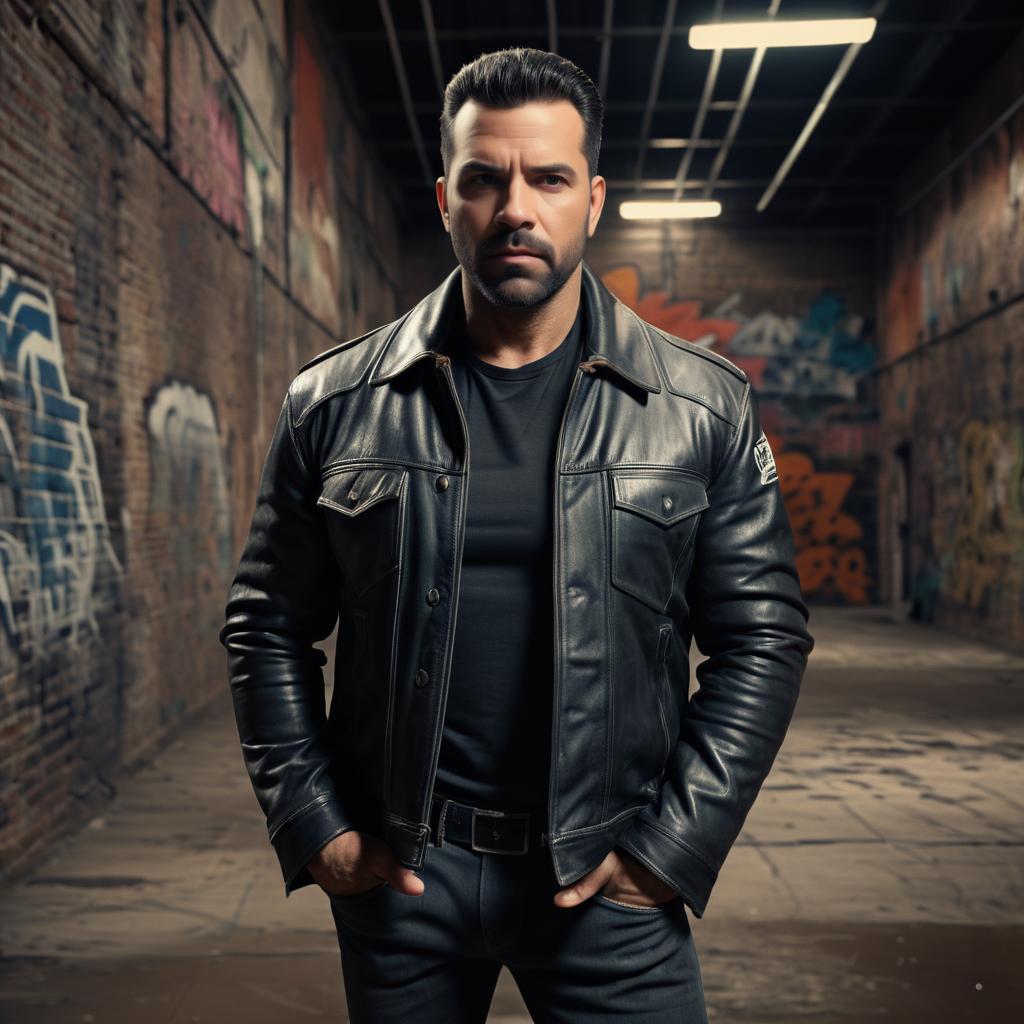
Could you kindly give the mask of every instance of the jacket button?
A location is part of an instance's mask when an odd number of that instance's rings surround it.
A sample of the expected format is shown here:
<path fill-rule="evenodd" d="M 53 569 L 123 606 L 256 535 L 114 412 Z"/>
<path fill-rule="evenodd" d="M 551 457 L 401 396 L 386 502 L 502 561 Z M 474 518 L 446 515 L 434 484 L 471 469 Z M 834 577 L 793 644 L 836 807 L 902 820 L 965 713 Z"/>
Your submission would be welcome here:
<path fill-rule="evenodd" d="M 415 677 L 415 684 L 419 689 L 426 685 L 429 680 L 429 674 L 423 669 L 421 668 L 417 670 Z"/>
<path fill-rule="evenodd" d="M 428 605 L 435 606 L 440 602 L 440 594 L 437 588 L 431 588 L 427 593 L 426 598 Z"/>
<path fill-rule="evenodd" d="M 445 475 L 441 475 L 436 478 L 435 483 L 437 490 L 444 491 L 449 487 L 449 478 Z"/>

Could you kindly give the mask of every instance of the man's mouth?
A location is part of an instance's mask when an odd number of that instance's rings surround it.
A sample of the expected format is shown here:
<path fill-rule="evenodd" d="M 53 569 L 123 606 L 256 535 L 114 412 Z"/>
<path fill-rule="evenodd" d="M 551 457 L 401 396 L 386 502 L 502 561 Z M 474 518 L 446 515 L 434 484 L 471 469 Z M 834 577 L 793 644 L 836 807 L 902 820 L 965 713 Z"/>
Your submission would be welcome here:
<path fill-rule="evenodd" d="M 512 262 L 529 260 L 530 259 L 542 259 L 540 255 L 531 250 L 516 248 L 503 249 L 491 255 L 487 258 Z"/>

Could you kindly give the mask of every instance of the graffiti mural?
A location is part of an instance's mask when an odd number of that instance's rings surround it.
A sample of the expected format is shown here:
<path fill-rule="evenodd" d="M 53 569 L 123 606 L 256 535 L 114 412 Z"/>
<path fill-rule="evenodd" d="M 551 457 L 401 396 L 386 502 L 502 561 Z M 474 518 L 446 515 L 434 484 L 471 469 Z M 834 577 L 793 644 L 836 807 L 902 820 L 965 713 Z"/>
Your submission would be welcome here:
<path fill-rule="evenodd" d="M 200 594 L 222 591 L 229 582 L 232 566 L 231 514 L 228 482 L 213 403 L 208 395 L 183 382 L 169 381 L 157 389 L 150 400 L 146 416 L 150 448 L 151 482 L 149 509 L 150 521 L 170 543 L 170 557 L 160 571 L 167 571 L 169 585 L 188 579 Z"/>
<path fill-rule="evenodd" d="M 1008 566 L 1024 562 L 1024 427 L 1005 421 L 993 424 L 973 419 L 964 427 L 960 435 L 957 456 L 961 485 L 960 501 L 950 557 L 949 596 L 971 609 L 979 609 L 990 592 L 1009 582 Z M 939 550 L 946 548 L 943 538 L 936 538 Z"/>
<path fill-rule="evenodd" d="M 818 472 L 811 457 L 803 453 L 783 451 L 776 458 L 781 488 L 791 523 L 797 550 L 797 567 L 804 592 L 841 598 L 850 603 L 868 603 L 870 578 L 866 556 L 862 545 L 864 530 L 855 518 L 843 512 L 842 507 L 855 478 L 853 472 Z"/>
<path fill-rule="evenodd" d="M 39 657 L 59 642 L 76 646 L 83 634 L 99 635 L 97 602 L 117 600 L 123 569 L 112 545 L 104 507 L 102 487 L 84 401 L 69 392 L 53 294 L 43 283 L 0 263 L 0 390 L 4 396 L 0 422 L 0 618 L 4 640 L 2 655 L 5 668 L 12 651 L 23 661 Z"/>
<path fill-rule="evenodd" d="M 241 146 L 241 111 L 229 83 L 219 71 L 213 52 L 199 22 L 187 17 L 174 36 L 172 47 L 173 68 L 172 117 L 173 158 L 178 169 L 219 218 L 243 236 L 246 228 L 245 179 Z"/>
<path fill-rule="evenodd" d="M 185 5 L 174 25 L 171 46 L 171 157 L 177 168 L 217 217 L 253 246 L 276 273 L 283 272 L 283 119 L 286 102 L 283 63 L 272 34 L 254 6 L 208 2 L 203 20 Z M 227 67 L 221 62 L 218 52 L 225 55 Z"/>
<path fill-rule="evenodd" d="M 706 316 L 697 301 L 675 301 L 664 291 L 642 292 L 639 273 L 634 266 L 619 266 L 600 276 L 608 288 L 644 319 L 669 332 L 727 357 L 746 372 L 761 399 L 762 422 L 775 455 L 780 484 L 793 529 L 801 587 L 805 594 L 846 603 L 867 603 L 872 597 L 873 577 L 867 551 L 868 529 L 850 507 L 859 482 L 868 448 L 869 413 L 858 400 L 859 379 L 875 364 L 875 349 L 868 339 L 865 319 L 850 313 L 840 297 L 824 289 L 802 316 L 783 316 L 769 310 L 747 314 L 741 311 L 741 294 L 733 293 Z M 861 510 L 872 507 L 873 495 L 857 503 Z"/>
<path fill-rule="evenodd" d="M 802 316 L 781 315 L 770 310 L 748 313 L 741 311 L 742 295 L 734 292 L 707 316 L 701 315 L 699 302 L 671 302 L 665 292 L 653 291 L 640 296 L 640 275 L 634 267 L 620 267 L 602 276 L 605 285 L 642 317 L 669 332 L 726 356 L 745 371 L 762 395 L 829 396 L 845 400 L 856 400 L 858 379 L 875 364 L 875 349 L 866 335 L 866 318 L 850 313 L 840 297 L 825 288 Z"/>

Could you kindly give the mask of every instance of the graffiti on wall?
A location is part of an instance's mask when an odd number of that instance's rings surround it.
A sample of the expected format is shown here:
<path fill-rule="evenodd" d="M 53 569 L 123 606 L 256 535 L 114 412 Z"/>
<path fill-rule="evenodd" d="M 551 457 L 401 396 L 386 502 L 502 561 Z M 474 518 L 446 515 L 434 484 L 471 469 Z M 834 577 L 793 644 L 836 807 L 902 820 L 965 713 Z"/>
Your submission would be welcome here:
<path fill-rule="evenodd" d="M 292 287 L 301 302 L 333 332 L 341 329 L 340 283 L 342 278 L 341 234 L 337 217 L 337 200 L 328 132 L 345 132 L 347 125 L 330 118 L 328 87 L 316 56 L 312 28 L 298 17 L 295 27 L 293 61 L 293 85 L 294 109 L 292 139 L 293 154 L 291 200 L 290 259 Z"/>
<path fill-rule="evenodd" d="M 953 599 L 971 609 L 979 609 L 992 590 L 1006 584 L 1010 564 L 1024 562 L 1024 427 L 1007 421 L 995 422 L 972 420 L 961 431 L 957 453 L 961 492 L 951 551 L 948 593 Z M 940 550 L 946 545 L 938 538 Z"/>
<path fill-rule="evenodd" d="M 216 216 L 243 238 L 247 238 L 265 263 L 281 274 L 283 267 L 283 145 L 282 126 L 286 101 L 283 64 L 254 5 L 228 5 L 208 0 L 203 20 L 186 6 L 175 23 L 172 41 L 171 130 L 172 162 Z M 218 52 L 226 55 L 227 67 L 221 62 Z"/>
<path fill-rule="evenodd" d="M 0 621 L 4 638 L 4 661 L 11 650 L 23 660 L 38 657 L 57 642 L 76 645 L 84 633 L 99 636 L 97 605 L 101 595 L 116 598 L 124 572 L 111 542 L 86 403 L 71 393 L 65 376 L 64 361 L 53 294 L 39 281 L 0 263 L 0 388 L 4 401 L 0 416 Z"/>
<path fill-rule="evenodd" d="M 174 162 L 199 195 L 222 221 L 243 236 L 246 228 L 245 182 L 241 145 L 240 110 L 229 83 L 221 73 L 200 24 L 195 19 L 187 18 L 173 39 L 172 132 Z"/>
<path fill-rule="evenodd" d="M 816 469 L 814 461 L 806 453 L 781 451 L 776 458 L 780 484 L 790 519 L 797 551 L 797 565 L 802 590 L 807 593 L 837 597 L 854 604 L 868 603 L 870 576 L 863 546 L 864 531 L 857 519 L 843 511 L 843 505 L 856 477 L 852 472 L 821 472 Z"/>
<path fill-rule="evenodd" d="M 886 313 L 885 356 L 888 361 L 911 351 L 930 338 L 944 334 L 1014 293 L 1018 286 L 1014 273 L 1020 265 L 1020 231 L 1024 181 L 1024 113 L 1022 109 L 990 133 L 968 160 L 961 162 L 923 201 L 910 208 L 895 226 L 888 263 L 890 269 L 882 294 Z"/>
<path fill-rule="evenodd" d="M 801 316 L 783 315 L 770 310 L 743 312 L 741 293 L 733 293 L 708 315 L 702 315 L 700 302 L 672 302 L 664 291 L 654 291 L 641 295 L 639 274 L 635 267 L 624 266 L 601 276 L 606 285 L 642 318 L 678 336 L 726 356 L 745 371 L 761 395 L 832 397 L 848 401 L 856 399 L 858 379 L 875 364 L 875 349 L 867 334 L 865 317 L 850 313 L 841 297 L 825 289 Z"/>
<path fill-rule="evenodd" d="M 176 581 L 191 580 L 199 595 L 223 591 L 230 578 L 232 566 L 231 514 L 228 482 L 214 407 L 209 395 L 182 381 L 166 382 L 151 395 L 146 413 L 150 451 L 151 481 L 149 508 L 150 521 L 170 543 L 169 557 L 159 571 L 168 573 L 168 584 L 174 586 Z"/>
<path fill-rule="evenodd" d="M 793 529 L 801 587 L 805 594 L 848 603 L 867 603 L 871 596 L 872 577 L 865 548 L 867 529 L 849 507 L 860 463 L 866 451 L 864 423 L 855 420 L 829 420 L 834 413 L 847 418 L 856 411 L 859 378 L 874 364 L 875 352 L 867 337 L 864 319 L 850 314 L 839 297 L 825 290 L 801 317 L 781 316 L 769 310 L 746 315 L 740 311 L 741 296 L 733 294 L 705 317 L 698 301 L 673 301 L 665 291 L 641 291 L 639 272 L 632 266 L 620 266 L 600 276 L 609 289 L 646 321 L 730 359 L 746 372 L 762 401 L 762 422 L 774 452 L 782 491 Z M 811 439 L 798 450 L 787 450 L 788 433 L 799 433 Z M 811 422 L 786 422 L 808 416 L 806 399 L 817 399 Z M 800 398 L 800 412 L 789 417 L 787 402 Z M 840 471 L 821 469 L 822 460 L 840 464 Z"/>

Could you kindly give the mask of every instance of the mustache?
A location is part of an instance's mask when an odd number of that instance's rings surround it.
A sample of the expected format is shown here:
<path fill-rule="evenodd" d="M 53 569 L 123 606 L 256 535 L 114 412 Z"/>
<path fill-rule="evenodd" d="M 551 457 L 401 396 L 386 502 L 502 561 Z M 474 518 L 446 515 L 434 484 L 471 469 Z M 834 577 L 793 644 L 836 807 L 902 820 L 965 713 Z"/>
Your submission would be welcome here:
<path fill-rule="evenodd" d="M 528 235 L 519 232 L 489 242 L 482 248 L 481 253 L 484 257 L 496 254 L 507 248 L 527 248 L 540 257 L 547 259 L 550 254 L 548 246 L 534 240 Z"/>

